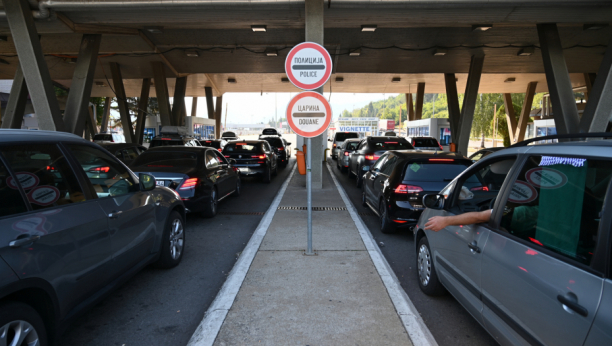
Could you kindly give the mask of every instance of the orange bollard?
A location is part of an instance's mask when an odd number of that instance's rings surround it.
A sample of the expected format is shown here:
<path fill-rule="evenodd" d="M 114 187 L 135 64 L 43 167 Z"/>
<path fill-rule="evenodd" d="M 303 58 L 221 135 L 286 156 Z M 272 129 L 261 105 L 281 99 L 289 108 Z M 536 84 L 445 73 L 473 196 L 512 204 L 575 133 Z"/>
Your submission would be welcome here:
<path fill-rule="evenodd" d="M 301 175 L 306 175 L 306 166 L 304 152 L 300 151 L 299 150 L 296 154 L 297 163 L 298 167 L 298 170 Z"/>
<path fill-rule="evenodd" d="M 450 143 L 449 147 L 449 151 L 452 152 L 456 152 L 456 144 L 454 143 Z"/>

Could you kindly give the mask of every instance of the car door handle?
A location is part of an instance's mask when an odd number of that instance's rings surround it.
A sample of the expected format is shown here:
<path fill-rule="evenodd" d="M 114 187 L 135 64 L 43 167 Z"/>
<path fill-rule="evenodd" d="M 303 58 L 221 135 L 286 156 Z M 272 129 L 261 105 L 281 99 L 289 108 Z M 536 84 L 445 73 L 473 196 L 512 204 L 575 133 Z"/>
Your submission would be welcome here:
<path fill-rule="evenodd" d="M 32 243 L 40 239 L 40 236 L 36 235 L 28 237 L 17 239 L 10 242 L 9 241 L 9 246 L 13 248 L 17 248 L 22 246 L 28 244 Z"/>
<path fill-rule="evenodd" d="M 480 253 L 481 251 L 479 247 L 478 248 L 477 243 L 476 241 L 472 241 L 474 242 L 468 244 L 468 246 L 472 252 L 476 253 Z"/>
<path fill-rule="evenodd" d="M 114 211 L 109 214 L 108 213 L 108 217 L 112 219 L 114 218 L 118 218 L 120 215 L 121 217 L 122 211 Z"/>
<path fill-rule="evenodd" d="M 563 308 L 568 312 L 568 308 L 569 309 L 575 312 L 584 317 L 588 317 L 588 310 L 582 306 L 578 304 L 578 300 L 575 294 L 571 292 L 564 296 L 560 294 L 557 296 L 557 300 L 563 304 Z"/>

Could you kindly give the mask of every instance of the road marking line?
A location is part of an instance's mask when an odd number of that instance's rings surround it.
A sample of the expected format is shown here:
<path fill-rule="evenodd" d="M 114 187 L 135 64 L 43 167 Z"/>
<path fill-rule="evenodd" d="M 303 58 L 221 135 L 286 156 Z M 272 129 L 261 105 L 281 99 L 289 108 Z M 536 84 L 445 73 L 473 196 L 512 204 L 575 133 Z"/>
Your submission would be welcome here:
<path fill-rule="evenodd" d="M 343 188 L 339 183 L 328 162 L 327 167 L 338 190 L 359 232 L 369 254 L 385 286 L 395 308 L 413 344 L 420 346 L 436 346 L 438 345 L 430 331 L 425 324 L 419 313 L 402 287 L 399 281 L 379 247 L 376 244 L 371 233 L 359 215 Z"/>
<path fill-rule="evenodd" d="M 296 169 L 297 164 L 295 164 L 291 172 L 281 188 L 253 234 L 238 260 L 230 272 L 224 284 L 207 311 L 203 319 L 188 342 L 187 346 L 206 346 L 213 345 L 225 319 L 240 289 L 249 269 L 273 219 L 287 187 Z"/>

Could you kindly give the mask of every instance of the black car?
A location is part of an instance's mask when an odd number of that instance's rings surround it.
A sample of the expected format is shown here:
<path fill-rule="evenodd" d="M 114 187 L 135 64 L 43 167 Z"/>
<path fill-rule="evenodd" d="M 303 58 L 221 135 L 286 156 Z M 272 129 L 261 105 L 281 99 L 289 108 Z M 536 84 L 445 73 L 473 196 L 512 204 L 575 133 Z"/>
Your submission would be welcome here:
<path fill-rule="evenodd" d="M 127 165 L 129 166 L 139 155 L 147 150 L 147 148 L 141 145 L 134 143 L 123 143 L 111 144 L 105 143 L 100 145 L 107 150 Z"/>
<path fill-rule="evenodd" d="M 475 162 L 491 154 L 500 150 L 505 149 L 505 147 L 493 147 L 489 148 L 485 148 L 480 150 L 469 156 L 469 159 Z"/>
<path fill-rule="evenodd" d="M 187 134 L 186 128 L 182 127 L 172 126 L 162 127 L 162 130 L 159 135 L 153 138 L 150 143 L 149 148 L 152 148 L 162 146 L 181 146 L 196 147 L 201 146 L 199 141 L 193 137 Z"/>
<path fill-rule="evenodd" d="M 221 139 L 223 139 L 227 141 L 234 140 L 238 140 L 239 138 L 236 134 L 235 132 L 229 131 L 225 131 L 227 132 L 223 132 L 221 136 Z"/>
<path fill-rule="evenodd" d="M 235 167 L 238 169 L 241 175 L 258 175 L 262 176 L 263 181 L 267 183 L 271 182 L 271 177 L 277 175 L 278 163 L 277 155 L 268 142 L 263 140 L 242 140 L 240 141 L 230 141 L 223 150 L 223 155 L 228 159 L 232 159 L 236 161 Z"/>
<path fill-rule="evenodd" d="M 237 197 L 241 191 L 241 182 L 236 168 L 231 165 L 215 148 L 204 147 L 168 146 L 150 149 L 141 155 L 131 166 L 132 171 L 146 173 L 155 176 L 157 184 L 171 188 L 177 191 L 189 211 L 201 213 L 205 217 L 212 217 L 216 215 L 218 202 L 233 194 Z"/>
<path fill-rule="evenodd" d="M 217 149 L 221 153 L 223 149 L 226 144 L 227 144 L 227 140 L 223 139 L 201 139 L 197 141 L 199 142 L 201 146 L 211 147 Z"/>
<path fill-rule="evenodd" d="M 337 168 L 341 170 L 342 172 L 346 172 L 349 165 L 350 154 L 356 150 L 360 143 L 362 139 L 347 139 L 342 143 L 338 149 Z"/>
<path fill-rule="evenodd" d="M 124 164 L 97 145 L 74 135 L 62 132 L 15 130 L 0 130 L 0 310 L 1 322 L 0 345 L 48 345 L 85 311 L 97 304 L 141 269 L 152 263 L 165 269 L 179 265 L 184 252 L 184 226 L 185 208 L 177 194 L 169 189 L 156 186 L 154 177 L 144 174 L 136 177 Z M 96 167 L 109 176 L 101 178 L 86 173 Z"/>
<path fill-rule="evenodd" d="M 403 137 L 370 136 L 363 140 L 362 140 L 357 148 L 350 156 L 348 168 L 349 177 L 355 174 L 357 187 L 361 187 L 363 175 L 378 159 L 383 154 L 389 150 L 405 150 L 414 149 L 412 145 Z"/>
<path fill-rule="evenodd" d="M 381 218 L 381 232 L 386 233 L 391 233 L 402 227 L 411 227 L 415 225 L 423 210 L 422 199 L 425 194 L 437 194 L 457 176 L 473 163 L 470 160 L 460 155 L 453 153 L 438 153 L 411 151 L 391 151 L 382 155 L 378 160 L 364 176 L 362 196 L 363 205 L 373 210 Z"/>
<path fill-rule="evenodd" d="M 291 156 L 291 150 L 290 145 L 293 143 L 288 142 L 283 138 L 276 136 L 260 136 L 260 139 L 268 142 L 277 155 L 277 159 L 279 164 L 283 167 L 287 165 Z"/>

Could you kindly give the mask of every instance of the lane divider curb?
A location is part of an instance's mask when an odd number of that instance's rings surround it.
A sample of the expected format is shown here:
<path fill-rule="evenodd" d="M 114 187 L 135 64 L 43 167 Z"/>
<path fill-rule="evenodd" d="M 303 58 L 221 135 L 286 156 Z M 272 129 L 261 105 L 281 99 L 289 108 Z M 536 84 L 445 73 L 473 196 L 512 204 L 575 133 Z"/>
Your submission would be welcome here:
<path fill-rule="evenodd" d="M 233 303 L 239 291 L 258 250 L 276 213 L 277 209 L 292 178 L 298 164 L 294 164 L 291 172 L 274 199 L 249 241 L 236 263 L 230 272 L 224 284 L 205 314 L 203 319 L 188 342 L 187 346 L 212 346 Z"/>
<path fill-rule="evenodd" d="M 341 185 L 338 181 L 329 163 L 326 163 L 327 167 L 334 182 L 360 234 L 366 248 L 385 286 L 395 308 L 414 346 L 438 346 L 437 342 L 425 324 L 422 318 L 401 285 L 398 279 L 378 246 L 369 230 L 363 221 Z"/>

